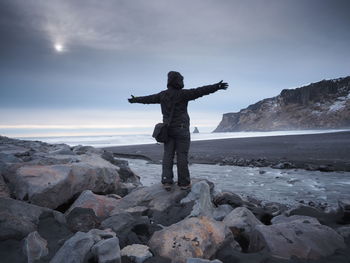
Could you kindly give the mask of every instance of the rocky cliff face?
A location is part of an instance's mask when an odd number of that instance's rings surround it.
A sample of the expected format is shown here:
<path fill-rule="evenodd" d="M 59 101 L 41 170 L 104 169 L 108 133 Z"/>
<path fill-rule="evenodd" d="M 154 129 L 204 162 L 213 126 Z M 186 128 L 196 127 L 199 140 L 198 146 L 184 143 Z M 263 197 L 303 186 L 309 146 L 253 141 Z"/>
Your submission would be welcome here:
<path fill-rule="evenodd" d="M 330 80 L 325 80 L 295 89 L 284 89 L 278 96 L 262 100 L 245 108 L 235 113 L 225 113 L 222 120 L 214 132 L 251 131 L 291 130 L 298 129 L 316 129 L 341 128 L 350 127 L 350 75 L 349 77 Z"/>

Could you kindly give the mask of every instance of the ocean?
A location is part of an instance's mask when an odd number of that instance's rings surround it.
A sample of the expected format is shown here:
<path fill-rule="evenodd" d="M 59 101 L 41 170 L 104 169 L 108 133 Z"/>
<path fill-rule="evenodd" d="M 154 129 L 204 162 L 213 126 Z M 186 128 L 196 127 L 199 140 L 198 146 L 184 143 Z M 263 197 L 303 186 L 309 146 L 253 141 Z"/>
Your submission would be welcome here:
<path fill-rule="evenodd" d="M 37 140 L 46 142 L 51 144 L 64 143 L 71 146 L 82 145 L 87 145 L 97 147 L 119 146 L 143 144 L 151 144 L 156 142 L 149 133 L 142 133 L 140 134 L 122 134 L 100 135 L 89 136 L 85 135 L 65 136 L 36 137 L 16 137 L 14 138 L 29 140 Z M 222 139 L 229 138 L 244 138 L 253 137 L 276 136 L 282 136 L 308 134 L 314 134 L 338 132 L 345 131 L 349 131 L 349 129 L 345 130 L 333 130 L 306 130 L 284 131 L 255 132 L 237 132 L 215 133 L 203 133 L 191 134 L 191 141 Z"/>

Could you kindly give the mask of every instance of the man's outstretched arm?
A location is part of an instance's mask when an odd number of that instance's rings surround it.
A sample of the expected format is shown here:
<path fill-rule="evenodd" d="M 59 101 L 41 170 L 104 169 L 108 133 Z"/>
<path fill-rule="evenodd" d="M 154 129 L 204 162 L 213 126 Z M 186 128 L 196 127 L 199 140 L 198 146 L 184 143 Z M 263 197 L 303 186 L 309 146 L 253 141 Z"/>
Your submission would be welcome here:
<path fill-rule="evenodd" d="M 183 90 L 183 92 L 185 100 L 194 100 L 198 98 L 203 96 L 208 95 L 217 91 L 221 89 L 225 90 L 228 88 L 228 84 L 226 82 L 220 81 L 221 82 L 211 85 L 209 85 L 197 88 L 185 90 Z"/>
<path fill-rule="evenodd" d="M 131 98 L 128 99 L 129 103 L 136 103 L 151 104 L 155 104 L 160 103 L 160 95 L 159 93 L 157 94 L 150 95 L 148 96 L 144 96 L 136 97 L 132 95 L 131 94 Z"/>

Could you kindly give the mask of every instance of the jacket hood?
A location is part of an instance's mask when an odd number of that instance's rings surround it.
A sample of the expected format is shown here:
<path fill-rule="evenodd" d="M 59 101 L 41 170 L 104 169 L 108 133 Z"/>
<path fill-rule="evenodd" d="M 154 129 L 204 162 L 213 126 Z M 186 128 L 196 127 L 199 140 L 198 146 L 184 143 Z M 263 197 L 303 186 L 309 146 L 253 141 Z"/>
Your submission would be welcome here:
<path fill-rule="evenodd" d="M 184 86 L 183 79 L 184 79 L 182 75 L 178 72 L 174 71 L 170 71 L 168 74 L 168 79 L 167 86 L 168 88 L 171 87 L 179 90 L 183 88 Z"/>

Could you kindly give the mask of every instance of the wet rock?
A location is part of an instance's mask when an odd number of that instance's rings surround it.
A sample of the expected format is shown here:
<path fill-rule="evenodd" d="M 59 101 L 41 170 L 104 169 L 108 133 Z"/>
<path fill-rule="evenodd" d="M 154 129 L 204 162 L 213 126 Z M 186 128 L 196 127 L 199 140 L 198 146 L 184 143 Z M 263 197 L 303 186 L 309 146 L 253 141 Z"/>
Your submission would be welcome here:
<path fill-rule="evenodd" d="M 19 168 L 15 174 L 7 175 L 7 179 L 10 185 L 14 190 L 14 194 L 18 199 L 31 201 L 31 203 L 50 208 L 55 208 L 71 199 L 75 195 L 87 189 L 101 193 L 106 193 L 114 191 L 118 186 L 120 180 L 117 167 L 104 160 L 97 155 L 81 155 L 79 163 L 70 163 L 58 165 L 25 165 Z"/>
<path fill-rule="evenodd" d="M 338 204 L 342 215 L 341 221 L 342 219 L 342 223 L 349 224 L 350 222 L 350 199 L 342 199 L 338 200 Z"/>
<path fill-rule="evenodd" d="M 318 170 L 324 172 L 332 172 L 334 171 L 334 167 L 331 165 L 320 165 L 319 167 L 318 165 Z"/>
<path fill-rule="evenodd" d="M 27 257 L 27 262 L 30 263 L 34 262 L 48 255 L 49 252 L 47 246 L 47 241 L 41 237 L 37 231 L 31 233 L 25 238 L 24 243 L 24 248 L 23 246 L 24 253 Z"/>
<path fill-rule="evenodd" d="M 83 232 L 87 232 L 91 229 L 99 227 L 100 223 L 100 221 L 95 214 L 93 209 L 89 208 L 76 207 L 70 211 L 66 218 L 67 222 L 67 225 L 71 231 L 75 232 L 79 231 Z"/>
<path fill-rule="evenodd" d="M 10 195 L 10 190 L 4 180 L 1 174 L 1 171 L 0 173 L 0 198 L 4 198 L 8 197 L 9 199 Z"/>
<path fill-rule="evenodd" d="M 288 207 L 286 205 L 274 202 L 270 202 L 263 205 L 263 208 L 265 212 L 271 215 L 271 218 L 281 214 L 288 210 Z"/>
<path fill-rule="evenodd" d="M 222 263 L 222 261 L 218 260 L 208 260 L 197 258 L 188 258 L 186 262 L 187 263 Z"/>
<path fill-rule="evenodd" d="M 69 214 L 73 209 L 77 207 L 86 208 L 90 208 L 94 211 L 96 216 L 99 217 L 104 218 L 109 216 L 111 211 L 113 210 L 118 202 L 118 199 L 111 197 L 100 195 L 95 194 L 90 190 L 85 190 L 74 202 L 67 212 L 66 211 L 66 215 L 70 215 Z"/>
<path fill-rule="evenodd" d="M 116 237 L 111 237 L 113 238 L 104 239 L 95 244 L 91 249 L 92 252 L 99 263 L 121 263 L 121 257 L 119 243 L 119 239 Z"/>
<path fill-rule="evenodd" d="M 272 225 L 273 224 L 287 223 L 291 222 L 298 221 L 305 223 L 308 223 L 319 224 L 319 221 L 315 218 L 308 216 L 295 215 L 291 216 L 288 217 L 283 215 L 280 215 L 275 217 L 271 220 Z"/>
<path fill-rule="evenodd" d="M 119 213 L 121 214 L 116 214 L 108 218 L 101 223 L 101 228 L 109 228 L 113 230 L 117 235 L 119 239 L 120 245 L 122 248 L 127 245 L 130 245 L 136 243 L 142 243 L 146 244 L 151 234 L 150 225 L 150 219 L 146 216 L 133 216 L 127 213 Z"/>
<path fill-rule="evenodd" d="M 213 205 L 211 201 L 210 189 L 208 184 L 204 181 L 200 181 L 198 182 L 193 184 L 190 192 L 185 198 L 180 201 L 181 204 L 184 204 L 189 203 L 194 201 L 194 203 L 190 216 L 194 217 L 195 216 L 207 216 L 211 217 L 213 213 L 214 209 Z"/>
<path fill-rule="evenodd" d="M 170 259 L 175 263 L 185 263 L 187 258 L 191 258 L 191 257 L 208 259 L 212 257 L 218 250 L 222 246 L 226 243 L 232 241 L 233 236 L 229 229 L 221 222 L 219 222 L 207 217 L 191 217 L 163 229 L 154 233 L 149 243 L 151 250 L 160 256 Z"/>
<path fill-rule="evenodd" d="M 118 185 L 118 186 L 115 191 L 115 193 L 123 197 L 127 195 L 140 186 L 139 185 L 132 183 L 126 183 L 120 182 Z"/>
<path fill-rule="evenodd" d="M 250 252 L 256 252 L 265 249 L 273 256 L 284 259 L 288 259 L 295 257 L 302 259 L 316 259 L 331 255 L 338 249 L 345 248 L 344 239 L 332 229 L 326 226 L 315 223 L 306 223 L 309 221 L 294 221 L 287 223 L 283 223 L 267 226 L 258 224 L 253 232 L 249 248 Z"/>
<path fill-rule="evenodd" d="M 234 193 L 230 192 L 222 192 L 215 196 L 213 200 L 213 203 L 217 206 L 225 204 L 231 205 L 233 207 L 237 207 L 242 206 L 244 202 L 240 196 Z"/>
<path fill-rule="evenodd" d="M 157 184 L 147 187 L 139 187 L 129 194 L 121 199 L 116 207 L 112 212 L 111 215 L 115 215 L 117 214 L 124 213 L 128 210 L 135 207 L 148 207 L 148 215 L 154 223 L 165 225 L 170 225 L 179 221 L 183 219 L 189 215 L 192 209 L 193 203 L 185 204 L 180 204 L 180 200 L 182 200 L 188 193 L 188 191 L 182 191 L 179 187 L 174 185 L 170 192 L 166 191 L 161 184 Z"/>
<path fill-rule="evenodd" d="M 142 263 L 146 261 L 147 259 L 152 257 L 153 256 L 149 249 L 149 247 L 144 245 L 137 244 L 133 244 L 125 247 L 121 250 L 121 255 L 123 259 L 126 258 L 127 262 L 138 263 Z"/>
<path fill-rule="evenodd" d="M 67 240 L 52 259 L 49 263 L 59 263 L 64 262 L 68 263 L 83 262 L 87 262 L 93 258 L 93 254 L 91 253 L 91 249 L 93 245 L 99 242 L 104 239 L 109 239 L 115 237 L 115 233 L 109 230 L 103 230 L 93 229 L 86 233 L 82 232 L 78 232 L 73 236 Z"/>
<path fill-rule="evenodd" d="M 321 224 L 330 225 L 331 225 L 338 221 L 340 215 L 335 212 L 327 213 L 323 212 L 316 208 L 304 205 L 301 204 L 296 207 L 289 210 L 284 213 L 288 216 L 297 215 L 308 216 L 316 218 Z"/>
<path fill-rule="evenodd" d="M 214 219 L 220 221 L 222 221 L 233 209 L 231 205 L 225 204 L 223 205 L 221 205 L 214 209 L 213 216 Z"/>
<path fill-rule="evenodd" d="M 281 162 L 279 163 L 278 163 L 272 166 L 272 168 L 279 169 L 291 169 L 295 168 L 295 165 L 289 162 Z"/>
<path fill-rule="evenodd" d="M 254 229 L 257 225 L 262 225 L 262 224 L 254 215 L 250 210 L 244 207 L 239 207 L 237 208 L 236 208 L 229 214 L 224 218 L 223 223 L 230 228 L 236 239 L 239 242 L 243 249 L 246 249 Z"/>

